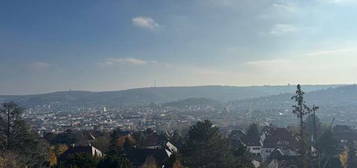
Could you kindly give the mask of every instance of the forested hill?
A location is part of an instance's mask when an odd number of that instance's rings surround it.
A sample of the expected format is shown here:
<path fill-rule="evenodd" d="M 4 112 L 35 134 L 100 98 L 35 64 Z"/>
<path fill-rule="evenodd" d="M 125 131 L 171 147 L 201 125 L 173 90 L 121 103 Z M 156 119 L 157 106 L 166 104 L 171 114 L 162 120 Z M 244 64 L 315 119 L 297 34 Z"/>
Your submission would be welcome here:
<path fill-rule="evenodd" d="M 184 87 L 166 87 L 144 88 L 133 89 L 118 91 L 95 92 L 83 91 L 69 91 L 48 93 L 46 94 L 10 96 L 0 96 L 0 102 L 13 101 L 25 106 L 49 104 L 58 104 L 81 105 L 106 104 L 107 105 L 131 105 L 136 104 L 159 103 L 175 101 L 195 97 L 205 98 L 218 100 L 224 102 L 262 97 L 286 93 L 293 93 L 296 87 L 292 85 L 287 86 L 257 86 L 243 87 L 221 86 L 206 86 Z M 337 85 L 307 85 L 303 87 L 306 92 L 335 87 Z"/>
<path fill-rule="evenodd" d="M 175 107 L 179 108 L 183 108 L 193 106 L 210 106 L 218 109 L 222 109 L 224 108 L 224 104 L 216 100 L 205 98 L 188 98 L 186 99 L 185 99 L 177 101 L 166 103 L 162 104 L 165 106 Z"/>
<path fill-rule="evenodd" d="M 305 91 L 306 90 L 303 86 L 302 89 L 306 92 L 305 95 L 305 101 L 309 104 L 313 104 L 323 106 L 336 106 L 357 105 L 357 85 L 347 85 L 349 86 L 344 86 L 327 88 L 308 92 Z M 294 91 L 289 93 L 285 93 L 281 94 L 249 99 L 239 100 L 230 102 L 233 104 L 241 105 L 246 104 L 250 104 L 250 106 L 264 106 L 268 108 L 273 106 L 277 106 L 287 104 L 291 104 L 294 102 L 290 99 L 294 95 Z"/>
<path fill-rule="evenodd" d="M 318 90 L 305 93 L 305 101 L 309 106 L 316 105 L 320 107 L 317 114 L 327 121 L 335 118 L 342 123 L 357 123 L 355 119 L 357 116 L 357 85 L 350 85 L 346 86 L 343 86 Z M 293 93 L 286 93 L 282 94 L 264 97 L 249 99 L 234 101 L 230 102 L 230 110 L 239 113 L 257 113 L 252 115 L 257 115 L 267 117 L 276 116 L 284 114 L 289 116 L 291 115 L 292 105 L 296 103 L 290 98 L 293 96 Z M 302 88 L 304 91 L 306 87 L 303 86 Z"/>

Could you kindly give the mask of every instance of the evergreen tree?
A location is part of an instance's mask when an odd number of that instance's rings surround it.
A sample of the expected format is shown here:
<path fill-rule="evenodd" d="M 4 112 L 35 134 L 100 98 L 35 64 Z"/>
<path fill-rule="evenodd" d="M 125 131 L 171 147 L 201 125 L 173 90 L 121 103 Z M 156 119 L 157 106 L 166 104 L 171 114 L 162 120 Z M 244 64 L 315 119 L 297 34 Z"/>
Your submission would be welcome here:
<path fill-rule="evenodd" d="M 227 154 L 228 148 L 227 143 L 220 134 L 217 127 L 213 126 L 211 122 L 206 120 L 206 121 L 197 123 L 190 128 L 188 135 L 188 139 L 184 149 L 183 148 L 184 164 L 189 167 L 202 168 L 212 168 L 221 167 L 223 168 L 227 166 L 227 163 L 225 163 L 225 157 Z"/>
<path fill-rule="evenodd" d="M 123 151 L 123 148 L 117 144 L 118 138 L 120 137 L 121 131 L 118 127 L 117 129 L 113 130 L 110 136 L 110 140 L 109 151 L 108 153 L 111 155 L 121 155 Z"/>
<path fill-rule="evenodd" d="M 235 157 L 235 161 L 234 165 L 237 167 L 246 168 L 252 168 L 254 167 L 251 162 L 252 158 L 252 157 L 251 153 L 247 150 L 246 146 L 245 146 L 241 143 L 237 146 L 233 146 L 233 156 Z"/>
<path fill-rule="evenodd" d="M 117 129 L 113 130 L 110 135 L 110 141 L 109 150 L 107 154 L 104 159 L 101 160 L 98 165 L 98 168 L 131 168 L 133 167 L 131 163 L 127 158 L 124 153 L 124 149 L 127 148 L 127 149 L 134 145 L 128 137 L 121 137 L 120 136 L 122 132 L 118 127 Z M 123 138 L 124 141 L 122 146 L 119 145 L 118 142 L 120 138 Z"/>
<path fill-rule="evenodd" d="M 331 158 L 328 162 L 327 165 L 326 164 L 324 168 L 343 168 L 341 163 L 339 159 L 336 157 Z"/>
<path fill-rule="evenodd" d="M 73 154 L 69 155 L 67 159 L 62 163 L 59 166 L 59 168 L 96 168 L 98 164 L 99 160 L 99 159 L 92 156 L 88 154 L 84 154 L 80 153 L 81 154 Z"/>
<path fill-rule="evenodd" d="M 109 155 L 104 158 L 104 159 L 99 162 L 98 167 L 99 168 L 131 168 L 133 167 L 129 160 L 125 157 L 121 155 Z"/>
<path fill-rule="evenodd" d="M 300 130 L 300 135 L 299 133 L 300 139 L 300 151 L 303 155 L 306 151 L 306 147 L 304 143 L 304 136 L 305 138 L 304 129 L 304 116 L 310 113 L 311 111 L 311 110 L 306 104 L 304 100 L 304 94 L 305 94 L 302 90 L 300 85 L 297 85 L 296 95 L 292 96 L 291 99 L 295 100 L 296 104 L 296 105 L 291 106 L 293 107 L 293 111 L 292 112 L 299 118 Z"/>
<path fill-rule="evenodd" d="M 260 139 L 260 134 L 258 129 L 258 125 L 255 123 L 252 124 L 251 123 L 247 129 L 246 134 L 246 138 L 250 140 L 257 141 L 261 140 Z"/>
<path fill-rule="evenodd" d="M 0 137 L 4 138 L 5 140 L 1 142 L 0 146 L 4 147 L 0 151 L 5 152 L 12 152 L 19 156 L 18 157 L 17 161 L 27 166 L 27 167 L 36 168 L 46 167 L 48 163 L 49 153 L 49 147 L 47 143 L 43 140 L 35 133 L 29 127 L 22 118 L 21 115 L 23 111 L 16 103 L 11 102 L 9 103 L 3 103 L 0 108 L 0 122 L 3 124 L 0 124 Z"/>
<path fill-rule="evenodd" d="M 229 141 L 220 134 L 218 127 L 216 127 L 209 121 L 207 120 L 202 122 L 198 122 L 190 128 L 185 146 L 183 150 L 184 165 L 189 167 L 196 168 L 225 168 L 240 167 L 239 162 L 233 155 L 231 147 Z"/>
<path fill-rule="evenodd" d="M 320 153 L 320 161 L 319 165 L 324 168 L 331 167 L 338 165 L 336 160 L 335 160 L 338 156 L 339 153 L 338 148 L 338 141 L 335 139 L 331 130 L 327 130 L 322 134 L 317 143 L 317 147 Z M 341 167 L 341 162 L 340 165 Z"/>
<path fill-rule="evenodd" d="M 10 103 L 3 103 L 0 108 L 0 119 L 2 124 L 0 125 L 2 126 L 0 130 L 1 133 L 3 138 L 4 138 L 4 142 L 3 146 L 6 150 L 10 150 L 14 147 L 15 142 L 13 142 L 17 140 L 15 137 L 17 133 L 18 133 L 17 128 L 23 126 L 23 122 L 21 119 L 21 115 L 23 111 L 18 105 L 13 102 L 8 102 Z"/>
<path fill-rule="evenodd" d="M 291 99 L 293 99 L 296 103 L 297 104 L 292 106 L 293 108 L 292 112 L 296 115 L 299 120 L 300 131 L 299 138 L 300 145 L 299 149 L 299 153 L 300 153 L 302 158 L 301 158 L 303 165 L 304 168 L 306 168 L 310 167 L 311 159 L 309 148 L 309 146 L 308 148 L 305 141 L 304 126 L 304 116 L 309 114 L 312 110 L 306 104 L 304 100 L 304 94 L 305 94 L 302 90 L 300 84 L 297 85 L 296 95 L 292 96 Z M 315 107 L 313 108 L 317 108 L 319 107 Z"/>
<path fill-rule="evenodd" d="M 168 137 L 169 141 L 175 145 L 178 149 L 182 149 L 184 141 L 184 137 L 180 135 L 180 134 L 176 129 L 170 137 Z"/>
<path fill-rule="evenodd" d="M 250 124 L 246 132 L 246 135 L 249 137 L 259 137 L 259 133 L 258 126 L 256 123 L 251 123 L 253 124 Z"/>

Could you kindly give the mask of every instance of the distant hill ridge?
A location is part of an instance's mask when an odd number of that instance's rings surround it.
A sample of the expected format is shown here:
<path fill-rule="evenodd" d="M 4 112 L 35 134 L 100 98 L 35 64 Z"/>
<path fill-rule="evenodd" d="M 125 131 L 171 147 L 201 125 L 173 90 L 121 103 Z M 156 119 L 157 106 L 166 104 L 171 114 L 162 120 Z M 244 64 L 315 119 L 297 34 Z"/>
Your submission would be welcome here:
<path fill-rule="evenodd" d="M 184 108 L 190 106 L 211 106 L 217 108 L 222 108 L 224 107 L 223 103 L 219 102 L 219 101 L 207 98 L 186 98 L 188 99 L 183 99 L 178 101 L 168 102 L 170 103 L 165 103 L 162 105 L 167 106 L 173 107 Z"/>
<path fill-rule="evenodd" d="M 108 105 L 129 105 L 153 103 L 163 103 L 181 100 L 181 99 L 194 98 L 204 98 L 218 100 L 221 102 L 225 102 L 263 97 L 287 93 L 294 93 L 296 86 L 292 85 L 287 85 L 285 86 L 246 86 L 242 87 L 230 86 L 204 86 L 182 87 L 163 87 L 141 88 L 118 91 L 90 92 L 92 91 L 67 91 L 30 95 L 24 95 L 0 96 L 0 102 L 13 101 L 25 106 L 52 104 L 85 105 L 101 104 Z M 341 85 L 304 85 L 303 89 L 307 92 L 330 88 L 334 88 Z"/>
<path fill-rule="evenodd" d="M 305 93 L 304 97 L 306 102 L 310 104 L 325 105 L 350 105 L 354 104 L 357 105 L 357 85 L 346 85 L 344 86 L 335 87 L 331 87 L 310 91 L 306 91 L 306 90 L 303 85 L 302 88 Z M 269 102 L 272 104 L 276 103 L 277 104 L 284 104 L 284 102 L 292 102 L 290 98 L 296 93 L 292 92 L 288 92 L 286 93 L 285 93 L 274 95 L 259 97 L 247 99 L 232 101 L 232 103 L 241 104 L 244 102 L 248 102 L 252 103 L 253 102 L 257 104 L 261 104 L 264 102 Z"/>
<path fill-rule="evenodd" d="M 345 121 L 354 120 L 357 115 L 356 111 L 357 107 L 357 85 L 348 85 L 346 86 L 334 87 L 307 92 L 304 97 L 306 104 L 310 106 L 315 105 L 319 106 L 318 115 L 323 116 L 326 120 L 330 120 L 335 117 L 336 118 Z M 257 111 L 261 114 L 265 113 L 267 116 L 276 115 L 280 113 L 291 114 L 292 107 L 295 103 L 291 98 L 295 93 L 283 93 L 285 94 L 274 95 L 263 97 L 240 100 L 230 102 L 230 110 L 238 112 Z M 302 89 L 305 90 L 303 85 Z"/>

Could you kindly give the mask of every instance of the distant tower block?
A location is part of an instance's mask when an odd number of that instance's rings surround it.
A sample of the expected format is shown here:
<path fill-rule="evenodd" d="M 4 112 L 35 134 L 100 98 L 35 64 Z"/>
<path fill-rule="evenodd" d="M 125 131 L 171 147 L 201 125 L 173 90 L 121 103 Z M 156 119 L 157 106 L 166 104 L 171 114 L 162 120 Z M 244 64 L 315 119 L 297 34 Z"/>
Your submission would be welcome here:
<path fill-rule="evenodd" d="M 105 107 L 103 107 L 103 112 L 107 112 L 107 108 Z"/>

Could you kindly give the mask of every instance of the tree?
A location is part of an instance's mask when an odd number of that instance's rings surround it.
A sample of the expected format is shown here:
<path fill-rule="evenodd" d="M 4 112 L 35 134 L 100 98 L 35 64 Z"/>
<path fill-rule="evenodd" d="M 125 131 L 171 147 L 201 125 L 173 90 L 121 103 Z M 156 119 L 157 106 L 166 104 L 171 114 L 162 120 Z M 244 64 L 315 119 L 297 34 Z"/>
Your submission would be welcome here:
<path fill-rule="evenodd" d="M 20 168 L 25 166 L 23 165 L 17 161 L 18 157 L 16 154 L 9 152 L 5 152 L 7 153 L 1 153 L 0 156 L 0 168 Z"/>
<path fill-rule="evenodd" d="M 233 154 L 232 149 L 228 140 L 221 135 L 218 127 L 214 126 L 210 121 L 207 120 L 202 122 L 198 122 L 191 127 L 188 133 L 188 137 L 183 149 L 183 160 L 184 165 L 189 167 L 196 168 L 215 168 L 219 167 L 222 168 L 226 168 L 237 167 L 237 161 Z"/>
<path fill-rule="evenodd" d="M 211 122 L 206 120 L 206 121 L 197 123 L 190 128 L 188 135 L 188 139 L 183 150 L 184 164 L 189 167 L 201 168 L 205 167 L 206 168 L 225 167 L 226 163 L 224 158 L 226 154 L 226 151 L 228 151 L 228 147 L 226 142 L 219 133 L 218 128 L 214 126 Z"/>
<path fill-rule="evenodd" d="M 252 123 L 252 125 L 251 123 L 247 129 L 246 134 L 246 138 L 250 140 L 259 141 L 260 139 L 260 134 L 258 129 L 258 125 L 256 123 Z"/>
<path fill-rule="evenodd" d="M 15 137 L 17 132 L 15 128 L 19 126 L 19 124 L 22 124 L 20 119 L 23 110 L 16 104 L 14 102 L 11 102 L 7 103 L 3 103 L 1 107 L 0 108 L 0 119 L 2 122 L 2 127 L 0 130 L 3 135 L 5 139 L 5 142 L 4 147 L 7 149 L 5 150 L 9 150 L 13 147 L 14 142 L 16 139 Z"/>
<path fill-rule="evenodd" d="M 180 161 L 176 160 L 173 165 L 172 168 L 184 168 L 184 167 L 181 163 Z"/>
<path fill-rule="evenodd" d="M 131 163 L 125 155 L 123 151 L 125 146 L 127 147 L 132 145 L 134 143 L 132 139 L 133 138 L 128 138 L 131 136 L 120 136 L 122 135 L 122 131 L 118 128 L 111 132 L 110 137 L 109 146 L 109 150 L 107 154 L 104 159 L 101 160 L 98 165 L 98 168 L 131 168 L 133 167 Z"/>
<path fill-rule="evenodd" d="M 57 144 L 59 145 L 54 145 L 50 147 L 49 156 L 49 163 L 50 167 L 55 167 L 58 163 L 59 160 L 58 159 L 64 152 L 68 150 L 68 146 L 64 144 Z"/>
<path fill-rule="evenodd" d="M 348 152 L 346 149 L 339 154 L 339 159 L 343 168 L 347 168 L 348 166 Z"/>
<path fill-rule="evenodd" d="M 93 143 L 93 146 L 97 147 L 100 150 L 105 153 L 109 151 L 110 144 L 110 140 L 109 136 L 99 136 L 101 137 L 96 137 Z"/>
<path fill-rule="evenodd" d="M 52 167 L 56 166 L 58 162 L 58 159 L 56 153 L 54 151 L 50 151 L 49 156 L 49 166 Z"/>
<path fill-rule="evenodd" d="M 184 137 L 180 135 L 180 133 L 176 130 L 175 130 L 172 135 L 168 137 L 169 141 L 173 143 L 178 149 L 182 149 L 184 141 Z"/>
<path fill-rule="evenodd" d="M 110 143 L 109 148 L 110 148 L 108 153 L 111 155 L 117 154 L 119 154 L 117 155 L 122 154 L 123 150 L 122 146 L 119 146 L 118 143 L 118 139 L 120 136 L 122 131 L 118 128 L 116 129 L 115 129 L 111 132 L 110 137 Z"/>
<path fill-rule="evenodd" d="M 181 156 L 177 153 L 173 153 L 169 158 L 169 159 L 165 161 L 164 166 L 166 168 L 184 168 L 184 167 L 181 162 Z"/>
<path fill-rule="evenodd" d="M 235 158 L 237 158 L 237 165 L 241 165 L 241 167 L 248 167 L 252 166 L 251 163 L 252 154 L 248 151 L 246 146 L 244 145 L 240 139 L 243 135 L 241 131 L 235 130 L 234 130 L 230 133 L 229 138 L 229 140 L 231 145 L 231 149 Z M 252 133 L 257 131 L 257 127 L 252 124 L 248 129 L 248 130 L 251 130 L 246 132 L 252 132 L 248 135 L 251 136 L 255 135 L 255 133 Z"/>
<path fill-rule="evenodd" d="M 297 85 L 296 95 L 292 96 L 291 99 L 293 99 L 296 103 L 296 105 L 292 105 L 293 109 L 292 111 L 297 117 L 299 119 L 300 131 L 299 137 L 300 147 L 299 151 L 302 157 L 302 159 L 304 167 L 309 167 L 311 157 L 305 142 L 304 127 L 304 116 L 308 115 L 312 110 L 306 104 L 304 100 L 304 93 L 301 88 L 300 84 Z M 316 106 L 314 106 L 314 110 L 316 110 L 319 108 Z"/>
<path fill-rule="evenodd" d="M 315 135 L 314 136 L 315 141 L 320 135 L 321 131 L 321 124 L 320 120 L 318 116 L 314 116 L 314 114 L 311 114 L 307 116 L 305 120 L 305 129 L 306 133 L 310 135 L 311 136 Z"/>
<path fill-rule="evenodd" d="M 251 160 L 252 162 L 252 157 L 251 153 L 247 150 L 246 146 L 245 146 L 241 143 L 237 146 L 233 146 L 233 155 L 236 159 L 235 158 L 235 163 L 236 167 L 249 168 L 253 168 L 254 166 L 253 167 Z"/>
<path fill-rule="evenodd" d="M 338 143 L 338 142 L 333 135 L 332 131 L 330 130 L 328 130 L 324 132 L 319 139 L 318 142 L 317 146 L 321 154 L 324 154 L 332 156 L 338 154 L 338 149 L 337 151 Z"/>
<path fill-rule="evenodd" d="M 332 157 L 328 163 L 324 168 L 343 168 L 341 163 L 339 159 L 337 157 L 333 157 L 333 159 Z"/>
<path fill-rule="evenodd" d="M 12 102 L 8 103 L 3 103 L 0 108 L 0 137 L 5 139 L 0 146 L 3 146 L 2 150 L 6 152 L 12 152 L 19 156 L 17 161 L 29 167 L 35 167 L 37 168 L 46 167 L 48 163 L 49 151 L 49 147 L 47 143 L 43 140 L 35 133 L 29 127 L 22 118 L 21 116 L 23 109 L 16 104 Z"/>
<path fill-rule="evenodd" d="M 311 111 L 311 110 L 306 104 L 304 100 L 304 94 L 305 94 L 302 90 L 300 85 L 298 84 L 297 86 L 296 95 L 292 96 L 291 99 L 295 100 L 296 104 L 296 105 L 291 106 L 293 107 L 293 111 L 292 112 L 299 118 L 300 128 L 300 138 L 301 144 L 300 149 L 302 154 L 304 154 L 306 149 L 304 142 L 304 116 L 310 113 Z"/>
<path fill-rule="evenodd" d="M 121 155 L 120 156 L 116 155 L 109 155 L 104 158 L 104 159 L 99 162 L 98 167 L 99 168 L 131 168 L 133 167 L 129 160 L 125 157 Z"/>
<path fill-rule="evenodd" d="M 159 168 L 154 157 L 150 156 L 148 156 L 145 161 L 143 165 L 139 167 L 142 168 Z"/>
<path fill-rule="evenodd" d="M 355 145 L 353 141 L 349 141 L 348 144 L 348 155 L 347 164 L 347 168 L 353 168 L 357 167 L 357 161 L 356 150 Z"/>
<path fill-rule="evenodd" d="M 328 130 L 324 132 L 318 140 L 317 145 L 317 147 L 320 153 L 319 165 L 324 168 L 329 167 L 333 167 L 332 165 L 336 166 L 337 162 L 335 159 L 337 158 L 339 151 L 337 150 L 338 146 L 338 141 L 335 139 L 331 130 Z"/>
<path fill-rule="evenodd" d="M 56 156 L 60 156 L 61 155 L 69 149 L 69 147 L 65 144 L 57 144 L 59 145 L 55 145 L 53 148 L 55 149 L 53 149 L 56 155 Z"/>
<path fill-rule="evenodd" d="M 78 132 L 76 132 L 72 131 L 74 130 L 68 129 L 62 133 L 55 135 L 54 138 L 50 139 L 52 141 L 48 141 L 52 144 L 64 144 L 68 145 L 77 144 L 79 141 Z"/>
<path fill-rule="evenodd" d="M 98 164 L 99 160 L 96 158 L 88 154 L 81 153 L 77 154 L 79 153 L 75 154 L 73 154 L 69 155 L 67 159 L 62 163 L 61 163 L 59 167 L 62 168 L 96 168 Z"/>

